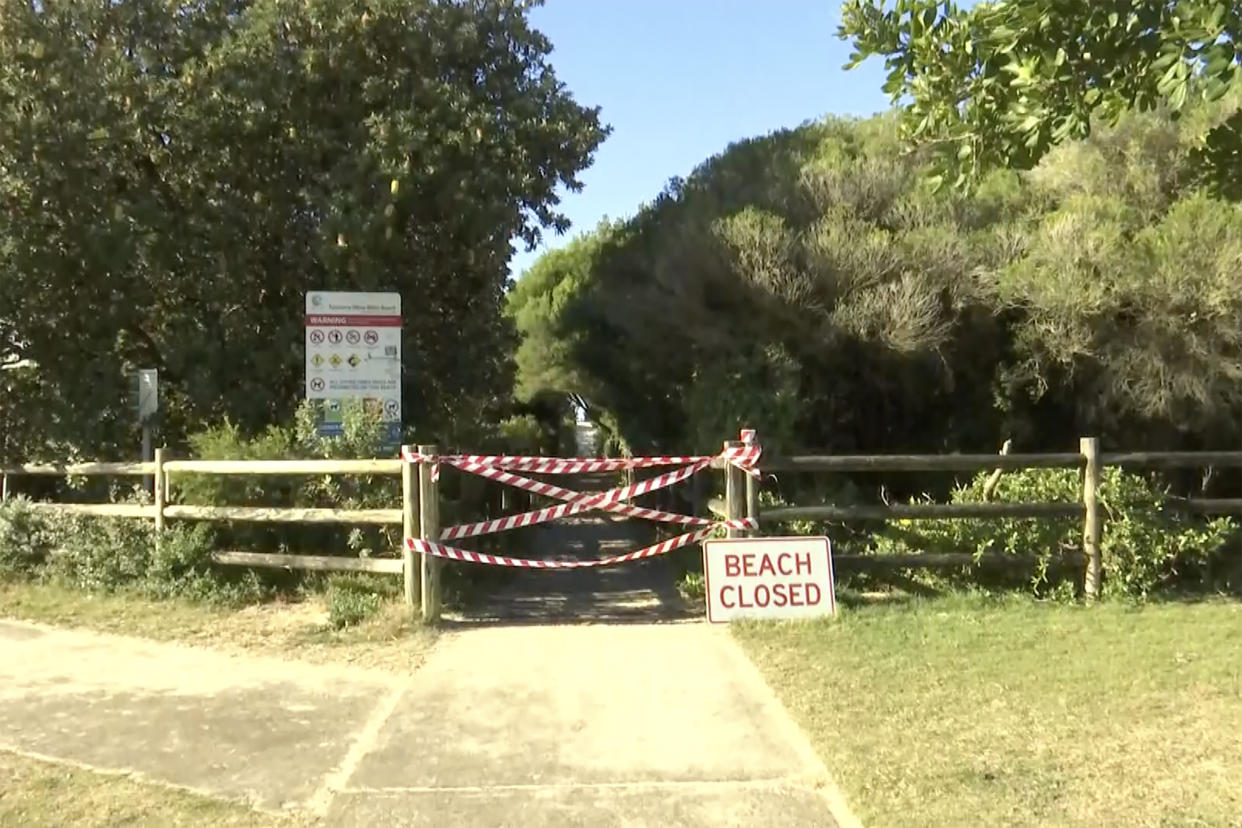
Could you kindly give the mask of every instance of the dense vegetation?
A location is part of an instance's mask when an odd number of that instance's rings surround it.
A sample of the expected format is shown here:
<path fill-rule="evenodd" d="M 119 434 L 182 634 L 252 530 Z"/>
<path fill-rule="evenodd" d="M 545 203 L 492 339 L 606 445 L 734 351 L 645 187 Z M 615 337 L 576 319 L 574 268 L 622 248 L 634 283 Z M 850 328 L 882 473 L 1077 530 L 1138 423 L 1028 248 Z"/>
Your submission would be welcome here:
<path fill-rule="evenodd" d="M 1002 167 L 1029 170 L 1055 145 L 1087 136 L 1098 119 L 1115 120 L 1121 113 L 1167 107 L 1175 116 L 1196 100 L 1218 101 L 1236 88 L 1242 20 L 1236 5 L 1212 0 L 1128 0 L 1114 3 L 1097 0 L 985 0 L 968 6 L 936 0 L 844 0 L 838 35 L 854 44 L 850 67 L 873 55 L 882 56 L 889 73 L 883 88 L 901 108 L 903 131 L 908 140 L 935 148 L 941 170 L 958 186 L 973 184 L 981 171 Z M 1235 199 L 1242 195 L 1242 113 L 1231 107 L 1221 121 L 1204 128 L 1192 159 L 1206 185 Z"/>
<path fill-rule="evenodd" d="M 1014 451 L 1075 451 L 1079 435 L 1098 435 L 1106 448 L 1217 448 L 1237 445 L 1242 436 L 1236 414 L 1242 399 L 1242 297 L 1235 288 L 1242 263 L 1242 211 L 1202 188 L 1195 155 L 1205 129 L 1238 104 L 1229 96 L 1217 104 L 1196 104 L 1175 121 L 1167 111 L 1129 114 L 1085 140 L 1055 149 L 1031 171 L 993 170 L 972 189 L 935 187 L 933 152 L 909 149 L 899 134 L 897 112 L 859 121 L 833 118 L 735 144 L 665 190 L 629 221 L 606 224 L 539 260 L 517 285 L 508 308 L 524 338 L 517 359 L 521 394 L 580 393 L 619 447 L 640 451 L 712 451 L 744 424 L 759 428 L 765 446 L 776 452 L 872 453 L 990 451 L 1011 439 Z M 1171 571 L 1200 569 L 1233 530 L 1228 521 L 1206 527 L 1153 513 L 1164 485 L 1236 497 L 1237 475 L 1194 472 L 1164 481 L 1116 479 L 1117 518 L 1136 521 L 1127 543 L 1161 535 L 1169 542 L 1138 551 L 1115 585 L 1142 594 L 1171 581 Z M 786 499 L 841 502 L 951 495 L 954 481 L 943 475 L 820 478 L 812 497 L 808 480 L 786 474 L 769 486 Z M 896 534 L 923 547 L 964 551 L 1017 547 L 1047 560 L 1080 529 L 1050 526 L 1039 538 L 1019 527 L 978 520 L 954 529 L 928 527 Z M 1072 491 L 1074 483 L 1035 472 L 1002 485 L 1001 498 L 1030 489 Z"/>
<path fill-rule="evenodd" d="M 1133 114 L 1088 140 L 1056 150 L 1030 173 L 993 172 L 973 194 L 931 190 L 926 155 L 904 150 L 892 115 L 857 121 L 833 119 L 735 144 L 668 188 L 630 220 L 602 227 L 538 261 L 513 292 L 510 310 L 525 338 L 518 353 L 519 387 L 524 394 L 581 392 L 619 436 L 636 448 L 715 447 L 741 423 L 756 425 L 773 448 L 835 451 L 986 450 L 1012 437 L 1016 450 L 1073 449 L 1080 434 L 1098 434 L 1106 445 L 1229 446 L 1241 437 L 1234 413 L 1242 395 L 1242 299 L 1234 288 L 1242 254 L 1242 212 L 1198 190 L 1187 166 L 1204 123 L 1218 118 L 1220 109 L 1203 106 L 1174 123 L 1165 113 Z"/>
<path fill-rule="evenodd" d="M 566 225 L 556 208 L 558 187 L 571 187 L 605 134 L 596 110 L 580 106 L 560 84 L 547 60 L 551 44 L 527 22 L 528 0 L 208 0 L 201 2 L 67 0 L 55 3 L 6 3 L 0 11 L 0 368 L 0 460 L 107 457 L 136 444 L 130 371 L 143 366 L 161 370 L 164 437 L 174 446 L 200 426 L 229 417 L 247 435 L 276 423 L 290 424 L 303 390 L 302 319 L 306 289 L 396 290 L 403 294 L 406 428 L 426 440 L 468 439 L 503 415 L 511 396 L 513 331 L 501 314 L 512 239 L 538 240 L 542 228 Z"/>

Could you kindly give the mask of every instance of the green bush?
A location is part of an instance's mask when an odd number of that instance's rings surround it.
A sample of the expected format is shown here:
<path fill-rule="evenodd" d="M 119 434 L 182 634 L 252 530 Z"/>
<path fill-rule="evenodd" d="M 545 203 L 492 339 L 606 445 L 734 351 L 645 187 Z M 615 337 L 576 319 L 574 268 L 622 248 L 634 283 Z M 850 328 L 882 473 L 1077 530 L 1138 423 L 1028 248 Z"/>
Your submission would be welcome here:
<path fill-rule="evenodd" d="M 153 526 L 144 520 L 76 515 L 33 509 L 28 501 L 18 498 L 0 505 L 0 578 L 53 581 L 91 592 L 112 592 L 131 589 L 154 598 L 183 597 L 211 603 L 234 605 L 253 602 L 264 597 L 265 591 L 257 576 L 243 570 L 230 571 L 214 565 L 210 557 L 214 546 L 210 526 L 170 525 L 158 539 Z"/>
<path fill-rule="evenodd" d="M 90 592 L 111 592 L 143 581 L 149 568 L 155 535 L 152 525 L 145 521 L 122 518 L 100 518 L 87 516 L 58 514 L 50 523 L 54 532 L 55 544 L 41 575 Z"/>
<path fill-rule="evenodd" d="M 704 574 L 700 572 L 688 571 L 683 574 L 679 580 L 677 586 L 679 593 L 688 601 L 695 601 L 700 602 L 706 599 L 706 583 Z"/>
<path fill-rule="evenodd" d="M 54 546 L 54 537 L 48 525 L 47 514 L 32 508 L 29 501 L 24 498 L 13 498 L 0 505 L 0 578 L 6 578 L 30 576 L 43 566 Z"/>
<path fill-rule="evenodd" d="M 346 509 L 393 508 L 400 503 L 400 481 L 394 477 L 373 475 L 263 476 L 189 475 L 174 477 L 174 495 L 179 501 L 197 505 L 236 505 Z M 195 458 L 221 460 L 351 459 L 383 456 L 383 426 L 378 412 L 366 409 L 359 401 L 345 404 L 342 417 L 343 435 L 325 439 L 316 433 L 316 411 L 309 403 L 300 407 L 294 427 L 273 426 L 255 436 L 244 435 L 235 424 L 227 422 L 190 435 L 191 452 Z M 220 541 L 229 547 L 272 552 L 343 549 L 355 554 L 381 556 L 400 547 L 400 531 L 389 527 L 348 528 L 316 525 L 233 525 L 220 530 Z"/>
<path fill-rule="evenodd" d="M 329 623 L 333 628 L 338 629 L 357 625 L 377 615 L 383 600 L 372 585 L 361 579 L 346 577 L 335 577 L 330 579 L 326 595 Z"/>
<path fill-rule="evenodd" d="M 1235 534 L 1237 525 L 1227 517 L 1205 520 L 1166 508 L 1167 490 L 1150 479 L 1112 467 L 1103 469 L 1098 496 L 1105 520 L 1101 549 L 1106 594 L 1142 597 L 1161 590 L 1178 587 L 1198 578 Z M 1081 553 L 1082 521 L 1073 518 L 1057 519 L 981 518 L 925 521 L 897 520 L 877 541 L 881 550 L 908 545 L 926 552 L 972 552 L 977 560 L 988 552 L 1035 558 L 1039 563 L 1031 585 L 1039 592 L 1053 586 L 1049 578 L 1051 566 L 1066 554 Z M 1005 474 L 993 499 L 997 502 L 1080 502 L 1081 484 L 1077 470 L 1022 470 Z M 990 473 L 980 473 L 967 485 L 954 489 L 952 503 L 983 503 L 983 488 Z"/>

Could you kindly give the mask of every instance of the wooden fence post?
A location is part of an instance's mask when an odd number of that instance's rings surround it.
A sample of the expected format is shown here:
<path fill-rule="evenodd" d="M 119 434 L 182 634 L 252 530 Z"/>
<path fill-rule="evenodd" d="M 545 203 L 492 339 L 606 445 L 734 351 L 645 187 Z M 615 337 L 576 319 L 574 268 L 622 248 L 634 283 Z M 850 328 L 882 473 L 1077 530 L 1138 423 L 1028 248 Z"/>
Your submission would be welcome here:
<path fill-rule="evenodd" d="M 744 481 L 745 474 L 740 467 L 732 463 L 725 463 L 725 498 L 726 516 L 728 520 L 736 520 L 745 516 L 746 506 L 746 485 Z M 726 530 L 728 538 L 739 538 L 745 536 L 745 530 L 730 528 Z M 726 453 L 732 449 L 742 448 L 743 443 L 736 441 L 726 441 L 723 446 Z"/>
<path fill-rule="evenodd" d="M 166 497 L 166 474 L 164 470 L 163 448 L 155 448 L 153 458 L 155 466 L 153 493 L 154 498 L 155 526 L 157 534 L 162 532 L 165 527 L 165 517 L 164 513 Z"/>
<path fill-rule="evenodd" d="M 165 505 L 168 505 L 171 501 L 171 475 L 166 471 L 163 472 L 163 500 Z M 166 462 L 167 458 L 165 457 L 162 462 Z"/>
<path fill-rule="evenodd" d="M 1082 491 L 1082 500 L 1084 511 L 1083 536 L 1083 549 L 1085 560 L 1084 593 L 1089 602 L 1099 598 L 1102 577 L 1101 544 L 1102 530 L 1098 505 L 1098 491 L 1100 484 L 1099 448 L 1097 438 L 1082 437 L 1080 441 L 1080 451 L 1084 460 L 1084 467 Z"/>
<path fill-rule="evenodd" d="M 408 544 L 409 540 L 419 536 L 419 480 L 415 463 L 407 458 L 409 453 L 413 452 L 413 446 L 405 445 L 402 448 L 402 520 L 403 530 L 402 549 L 404 592 L 404 602 L 412 611 L 420 598 L 420 569 L 421 564 Z"/>
<path fill-rule="evenodd" d="M 759 496 L 759 489 L 762 481 L 752 474 L 745 474 L 746 517 L 758 521 L 760 511 Z M 760 446 L 757 430 L 753 435 L 750 445 L 756 448 Z M 744 536 L 749 537 L 759 536 L 757 524 L 756 528 L 745 532 Z"/>
<path fill-rule="evenodd" d="M 438 483 L 432 476 L 434 461 L 420 461 L 419 471 L 420 537 L 425 540 L 437 542 L 440 534 L 439 517 Z M 432 555 L 425 553 L 422 557 L 422 614 L 424 621 L 433 622 L 439 619 L 440 609 L 440 560 Z M 436 445 L 419 445 L 418 450 L 421 456 L 435 458 L 439 452 Z"/>
<path fill-rule="evenodd" d="M 0 502 L 8 501 L 9 496 L 9 477 L 7 473 L 0 475 Z"/>

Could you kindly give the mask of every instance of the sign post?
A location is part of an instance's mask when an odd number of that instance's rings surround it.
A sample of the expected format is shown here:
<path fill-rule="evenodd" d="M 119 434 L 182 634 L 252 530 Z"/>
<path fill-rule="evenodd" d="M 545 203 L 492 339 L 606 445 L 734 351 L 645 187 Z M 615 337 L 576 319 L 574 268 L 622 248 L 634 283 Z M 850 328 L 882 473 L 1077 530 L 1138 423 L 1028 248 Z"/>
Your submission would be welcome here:
<path fill-rule="evenodd" d="M 402 418 L 401 399 L 401 296 L 397 293 L 309 291 L 306 296 L 305 342 L 306 348 L 306 399 L 321 401 L 318 430 L 323 437 L 339 436 L 343 431 L 342 404 L 347 400 L 355 399 L 376 407 L 385 426 L 385 445 L 395 451 L 400 445 Z"/>
<path fill-rule="evenodd" d="M 709 539 L 703 543 L 708 621 L 714 623 L 723 623 L 738 619 L 803 619 L 835 614 L 835 601 L 830 542 L 827 537 L 784 537 L 780 538 L 747 538 Z"/>
<path fill-rule="evenodd" d="M 141 461 L 147 463 L 153 460 L 152 432 L 154 419 L 158 411 L 159 398 L 158 391 L 158 369 L 140 369 L 136 376 L 136 405 L 137 415 L 141 428 Z M 144 476 L 144 484 L 149 490 L 154 485 L 154 479 L 150 476 Z"/>

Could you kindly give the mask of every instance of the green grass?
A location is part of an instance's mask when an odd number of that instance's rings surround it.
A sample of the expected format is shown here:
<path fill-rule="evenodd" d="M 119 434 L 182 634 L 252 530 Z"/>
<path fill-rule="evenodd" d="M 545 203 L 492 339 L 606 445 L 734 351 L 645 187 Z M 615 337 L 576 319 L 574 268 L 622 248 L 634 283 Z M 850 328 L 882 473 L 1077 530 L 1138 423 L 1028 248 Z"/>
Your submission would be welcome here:
<path fill-rule="evenodd" d="M 0 617 L 211 647 L 237 652 L 290 657 L 313 662 L 346 662 L 359 666 L 405 671 L 417 667 L 435 640 L 435 630 L 411 618 L 403 604 L 390 600 L 382 601 L 376 614 L 356 625 L 340 629 L 332 628 L 324 594 L 312 594 L 300 601 L 275 601 L 239 609 L 227 609 L 184 599 L 153 600 L 126 592 L 96 595 L 52 584 L 25 582 L 0 582 Z"/>
<path fill-rule="evenodd" d="M 310 819 L 299 816 L 281 816 L 257 812 L 241 804 L 219 800 L 173 788 L 139 781 L 123 775 L 93 772 L 0 751 L 0 828 L 59 828 L 63 826 L 81 826 L 88 828 L 123 825 L 146 825 L 221 828 L 228 826 L 259 828 L 311 825 Z"/>
<path fill-rule="evenodd" d="M 741 624 L 733 630 L 827 763 L 855 813 L 869 826 L 1055 825 L 1059 826 L 1242 825 L 1242 604 L 1221 601 L 1179 604 L 1077 606 L 1036 603 L 1030 599 L 950 598 L 845 608 L 837 619 L 801 624 Z"/>

